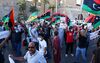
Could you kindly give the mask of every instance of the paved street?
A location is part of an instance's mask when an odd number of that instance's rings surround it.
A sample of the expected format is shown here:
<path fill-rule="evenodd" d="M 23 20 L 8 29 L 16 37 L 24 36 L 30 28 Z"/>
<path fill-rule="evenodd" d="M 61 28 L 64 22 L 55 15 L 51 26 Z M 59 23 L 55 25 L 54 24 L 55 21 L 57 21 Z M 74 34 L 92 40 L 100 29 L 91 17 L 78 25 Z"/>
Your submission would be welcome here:
<path fill-rule="evenodd" d="M 66 57 L 65 56 L 65 46 L 63 42 L 64 47 L 63 45 L 62 50 L 62 55 L 61 53 L 62 57 L 61 59 L 62 59 L 61 63 L 73 63 L 75 60 L 75 56 L 71 57 L 73 56 L 69 55 Z M 96 45 L 96 43 L 97 39 L 90 41 L 89 47 L 87 52 L 89 53 L 87 53 L 88 63 L 89 63 L 92 55 L 92 51 L 95 49 Z M 11 47 L 6 46 L 5 51 L 4 49 L 4 54 L 6 59 L 5 63 L 9 63 L 8 59 L 8 55 L 11 51 L 10 52 Z M 53 63 L 53 59 L 51 59 L 50 58 L 49 63 Z M 23 47 L 22 49 L 23 55 L 25 52 L 24 48 Z M 81 57 L 80 60 L 81 62 Z M 9 44 L 9 46 L 10 46 L 10 45 Z M 74 52 L 75 52 L 75 51 L 74 50 Z"/>

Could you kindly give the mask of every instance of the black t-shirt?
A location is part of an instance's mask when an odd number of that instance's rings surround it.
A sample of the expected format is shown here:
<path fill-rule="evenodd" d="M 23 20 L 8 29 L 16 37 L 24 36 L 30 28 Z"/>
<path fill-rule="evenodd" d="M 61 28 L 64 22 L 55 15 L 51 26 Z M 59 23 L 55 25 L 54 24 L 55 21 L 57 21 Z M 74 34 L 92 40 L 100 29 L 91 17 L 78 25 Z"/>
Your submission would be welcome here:
<path fill-rule="evenodd" d="M 13 31 L 10 37 L 11 41 L 11 42 L 20 43 L 21 41 L 21 36 L 23 32 L 17 32 Z"/>
<path fill-rule="evenodd" d="M 95 62 L 96 63 L 100 63 L 100 48 L 98 48 L 94 50 L 93 53 L 95 56 L 94 58 Z"/>
<path fill-rule="evenodd" d="M 86 48 L 88 44 L 87 42 L 87 38 L 83 36 L 81 36 L 80 35 L 79 40 L 78 46 L 81 48 Z"/>

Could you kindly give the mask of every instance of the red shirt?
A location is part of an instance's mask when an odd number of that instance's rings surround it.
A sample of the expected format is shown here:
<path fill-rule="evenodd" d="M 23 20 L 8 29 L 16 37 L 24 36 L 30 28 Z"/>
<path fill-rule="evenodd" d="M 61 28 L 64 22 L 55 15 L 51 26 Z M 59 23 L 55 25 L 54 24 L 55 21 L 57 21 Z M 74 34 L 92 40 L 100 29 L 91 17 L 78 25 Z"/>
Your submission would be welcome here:
<path fill-rule="evenodd" d="M 66 42 L 68 43 L 72 43 L 73 41 L 73 32 L 69 31 L 67 31 L 66 34 Z"/>

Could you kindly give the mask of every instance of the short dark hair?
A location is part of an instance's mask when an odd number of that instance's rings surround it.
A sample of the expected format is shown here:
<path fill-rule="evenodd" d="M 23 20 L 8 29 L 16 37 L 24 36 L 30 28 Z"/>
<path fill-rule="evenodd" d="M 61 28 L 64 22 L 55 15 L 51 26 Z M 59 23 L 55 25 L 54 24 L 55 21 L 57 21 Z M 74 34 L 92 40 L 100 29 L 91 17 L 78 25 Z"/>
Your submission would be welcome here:
<path fill-rule="evenodd" d="M 54 34 L 56 37 L 58 35 L 58 31 L 55 31 Z"/>
<path fill-rule="evenodd" d="M 44 38 L 44 34 L 39 34 L 39 38 L 40 37 Z"/>

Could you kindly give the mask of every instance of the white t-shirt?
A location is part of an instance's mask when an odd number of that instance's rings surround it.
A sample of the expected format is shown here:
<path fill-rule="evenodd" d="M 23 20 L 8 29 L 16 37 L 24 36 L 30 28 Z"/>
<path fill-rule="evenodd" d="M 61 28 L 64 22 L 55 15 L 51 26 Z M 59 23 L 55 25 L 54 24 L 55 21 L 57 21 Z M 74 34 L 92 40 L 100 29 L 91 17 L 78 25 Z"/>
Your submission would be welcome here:
<path fill-rule="evenodd" d="M 24 57 L 25 60 L 27 60 L 27 63 L 47 63 L 46 60 L 43 55 L 42 55 L 37 51 L 32 55 L 30 55 L 29 50 Z"/>
<path fill-rule="evenodd" d="M 44 48 L 47 47 L 47 44 L 45 40 L 41 40 L 43 41 L 39 40 L 39 50 L 40 54 L 44 55 Z"/>

